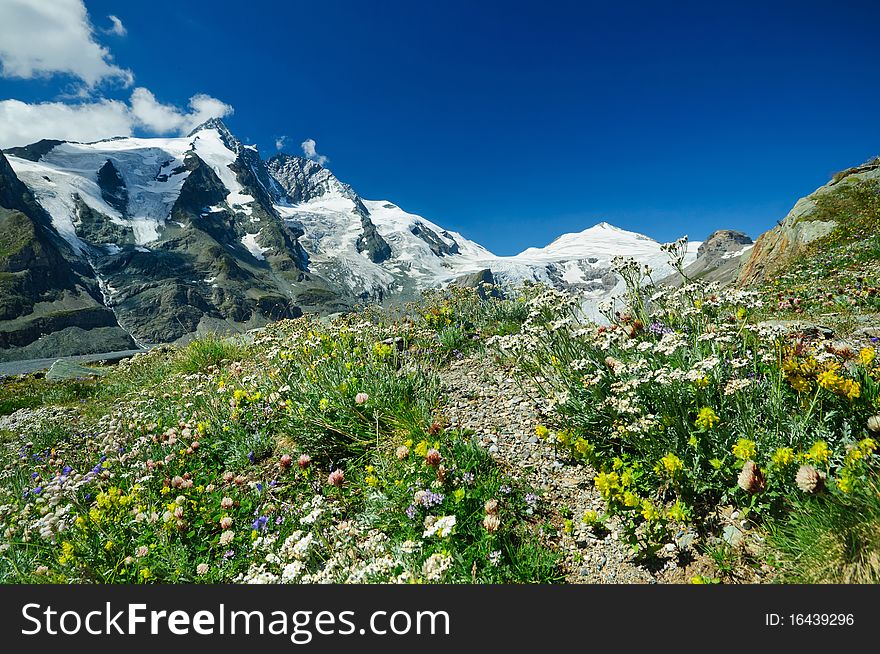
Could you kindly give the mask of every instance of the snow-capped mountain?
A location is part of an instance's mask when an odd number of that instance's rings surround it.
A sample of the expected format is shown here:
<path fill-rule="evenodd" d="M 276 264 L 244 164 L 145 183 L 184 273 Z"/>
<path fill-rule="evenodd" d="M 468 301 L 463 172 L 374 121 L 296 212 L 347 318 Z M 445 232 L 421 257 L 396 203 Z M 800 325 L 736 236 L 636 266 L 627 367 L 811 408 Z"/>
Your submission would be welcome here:
<path fill-rule="evenodd" d="M 306 158 L 281 154 L 264 161 L 254 147 L 240 143 L 220 120 L 211 119 L 184 138 L 118 138 L 89 143 L 45 141 L 4 151 L 11 179 L 0 184 L 23 183 L 33 203 L 27 219 L 57 242 L 60 256 L 74 263 L 89 294 L 103 310 L 110 309 L 122 333 L 140 343 L 171 341 L 196 331 L 248 327 L 311 310 L 325 312 L 344 311 L 361 302 L 392 302 L 412 299 L 422 290 L 465 279 L 493 279 L 501 285 L 531 280 L 579 290 L 588 298 L 603 298 L 619 284 L 609 267 L 613 256 L 629 255 L 657 269 L 661 277 L 670 271 L 657 241 L 602 223 L 576 234 L 566 234 L 544 248 L 530 248 L 516 256 L 500 257 L 461 235 L 385 200 L 365 200 L 324 166 Z M 27 338 L 7 339 L 5 357 L 27 358 L 52 350 L 53 355 L 83 349 L 81 333 L 64 352 L 53 350 L 63 339 L 54 332 L 83 328 L 74 319 L 59 320 L 65 306 L 37 302 L 42 311 L 8 309 L 0 319 L 0 335 L 46 314 L 56 317 L 52 328 L 29 326 Z M 37 333 L 55 334 L 44 348 L 32 337 Z"/>

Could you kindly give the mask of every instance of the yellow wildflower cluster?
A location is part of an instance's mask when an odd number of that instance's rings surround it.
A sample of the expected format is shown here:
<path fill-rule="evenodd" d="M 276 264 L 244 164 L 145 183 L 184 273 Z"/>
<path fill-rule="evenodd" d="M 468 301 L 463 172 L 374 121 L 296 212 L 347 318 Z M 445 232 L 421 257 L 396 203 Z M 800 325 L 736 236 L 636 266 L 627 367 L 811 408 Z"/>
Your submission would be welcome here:
<path fill-rule="evenodd" d="M 757 452 L 755 442 L 750 440 L 741 438 L 732 446 L 732 452 L 737 459 L 744 461 L 755 459 Z"/>
<path fill-rule="evenodd" d="M 720 422 L 720 418 L 711 407 L 704 407 L 699 409 L 695 423 L 696 427 L 703 430 L 709 430 L 715 427 Z"/>
<path fill-rule="evenodd" d="M 659 461 L 655 467 L 655 469 L 659 474 L 674 478 L 676 474 L 683 470 L 683 462 L 678 456 L 672 453 L 666 453 Z"/>
<path fill-rule="evenodd" d="M 800 359 L 791 356 L 783 361 L 782 367 L 783 373 L 794 390 L 800 393 L 809 392 L 813 387 L 814 381 L 822 388 L 850 400 L 857 399 L 861 394 L 861 387 L 859 382 L 840 375 L 841 366 L 838 362 L 820 363 L 812 356 Z M 859 354 L 859 359 L 864 365 L 868 365 L 874 358 L 873 348 L 866 348 Z"/>

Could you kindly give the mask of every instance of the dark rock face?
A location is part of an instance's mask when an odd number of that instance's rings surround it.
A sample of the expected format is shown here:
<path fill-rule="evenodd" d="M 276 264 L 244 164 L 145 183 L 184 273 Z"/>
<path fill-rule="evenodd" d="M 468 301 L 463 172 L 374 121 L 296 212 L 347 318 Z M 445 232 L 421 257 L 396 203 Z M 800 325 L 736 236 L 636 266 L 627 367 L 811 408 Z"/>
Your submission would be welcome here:
<path fill-rule="evenodd" d="M 6 153 L 21 158 L 36 162 L 40 160 L 44 155 L 63 142 L 58 140 L 44 139 L 32 144 L 21 147 L 14 147 L 3 150 Z"/>
<path fill-rule="evenodd" d="M 439 235 L 435 232 L 421 223 L 417 222 L 410 229 L 411 233 L 418 237 L 427 243 L 435 256 L 444 256 L 459 253 L 459 247 L 455 242 L 451 245 L 441 239 Z"/>
<path fill-rule="evenodd" d="M 469 288 L 475 288 L 481 298 L 486 299 L 490 297 L 503 298 L 504 296 L 496 284 L 495 276 L 490 269 L 484 269 L 474 273 L 463 275 L 455 279 L 452 283 L 458 286 Z"/>
<path fill-rule="evenodd" d="M 745 233 L 733 230 L 717 230 L 710 235 L 698 248 L 698 257 L 703 257 L 716 258 L 732 252 L 740 250 L 745 246 L 753 244 L 753 240 Z"/>
<path fill-rule="evenodd" d="M 99 291 L 87 265 L 52 228 L 50 218 L 37 203 L 28 189 L 17 178 L 5 157 L 0 153 L 0 359 L 27 358 L 37 342 L 47 334 L 78 328 L 82 338 L 73 340 L 83 344 L 92 338 L 91 330 L 101 329 L 104 340 L 126 349 L 135 347 L 134 341 L 119 326 L 113 313 L 102 304 Z M 69 349 L 78 350 L 77 342 L 72 342 Z"/>
<path fill-rule="evenodd" d="M 390 246 L 379 234 L 374 224 L 367 215 L 362 215 L 362 221 L 363 233 L 359 236 L 356 246 L 358 251 L 364 253 L 375 263 L 382 263 L 391 257 L 392 252 Z"/>
<path fill-rule="evenodd" d="M 112 207 L 124 215 L 126 213 L 128 204 L 128 192 L 122 177 L 118 170 L 110 159 L 99 169 L 97 177 L 98 184 L 101 190 L 102 198 Z"/>

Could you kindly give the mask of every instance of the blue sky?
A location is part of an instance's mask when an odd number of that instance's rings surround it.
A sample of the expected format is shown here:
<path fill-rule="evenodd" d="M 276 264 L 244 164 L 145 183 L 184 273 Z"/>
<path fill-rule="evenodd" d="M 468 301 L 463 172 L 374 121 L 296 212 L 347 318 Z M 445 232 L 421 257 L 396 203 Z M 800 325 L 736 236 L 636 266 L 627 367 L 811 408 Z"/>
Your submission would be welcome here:
<path fill-rule="evenodd" d="M 185 111 L 193 94 L 206 94 L 235 108 L 224 120 L 241 139 L 257 144 L 265 157 L 276 152 L 276 139 L 285 137 L 285 151 L 300 153 L 300 142 L 312 138 L 331 169 L 367 199 L 385 199 L 466 235 L 500 254 L 511 254 L 603 220 L 666 241 L 685 233 L 699 240 L 716 228 L 736 228 L 756 236 L 783 217 L 797 199 L 827 181 L 832 173 L 880 153 L 880 80 L 876 49 L 880 4 L 874 1 L 725 3 L 695 2 L 366 2 L 170 1 L 131 2 L 86 0 L 93 41 L 107 49 L 104 61 L 133 74 L 133 83 L 112 72 L 94 84 L 82 81 L 90 73 L 11 73 L 8 61 L 0 78 L 0 99 L 73 104 L 109 99 L 128 103 L 134 87 L 147 88 L 157 102 Z M 172 116 L 160 131 L 182 129 Z M 111 31 L 110 14 L 125 28 Z M 135 123 L 134 133 L 156 132 Z"/>

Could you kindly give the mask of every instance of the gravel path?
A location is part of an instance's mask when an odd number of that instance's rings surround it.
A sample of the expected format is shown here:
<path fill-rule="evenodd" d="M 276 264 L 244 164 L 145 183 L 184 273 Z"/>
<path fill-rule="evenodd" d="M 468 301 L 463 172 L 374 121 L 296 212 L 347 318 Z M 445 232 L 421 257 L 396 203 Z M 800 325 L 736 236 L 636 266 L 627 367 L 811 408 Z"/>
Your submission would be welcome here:
<path fill-rule="evenodd" d="M 523 480 L 541 492 L 545 508 L 549 506 L 557 533 L 550 541 L 563 553 L 566 579 L 569 583 L 679 583 L 688 581 L 694 574 L 712 574 L 712 566 L 688 547 L 683 550 L 671 542 L 650 569 L 634 561 L 630 548 L 619 540 L 619 525 L 613 518 L 608 525 L 608 531 L 597 536 L 579 520 L 587 509 L 603 513 L 604 503 L 593 483 L 594 472 L 591 468 L 557 459 L 552 445 L 537 439 L 534 428 L 541 422 L 538 393 L 522 387 L 512 373 L 495 363 L 490 354 L 478 353 L 455 362 L 441 373 L 446 399 L 445 414 L 453 426 L 473 430 L 481 442 L 508 473 Z M 567 508 L 574 523 L 574 533 L 563 534 L 563 507 Z M 686 543 L 688 535 L 680 534 Z"/>

